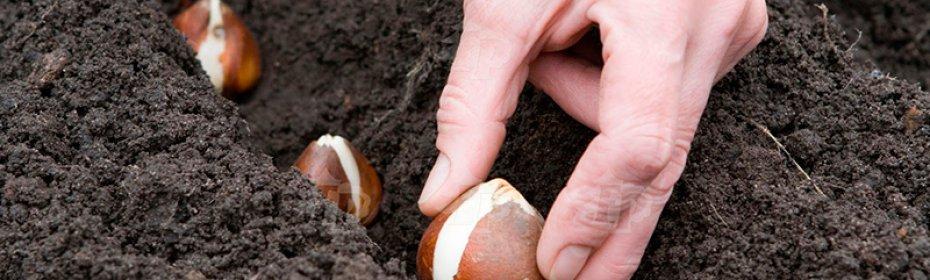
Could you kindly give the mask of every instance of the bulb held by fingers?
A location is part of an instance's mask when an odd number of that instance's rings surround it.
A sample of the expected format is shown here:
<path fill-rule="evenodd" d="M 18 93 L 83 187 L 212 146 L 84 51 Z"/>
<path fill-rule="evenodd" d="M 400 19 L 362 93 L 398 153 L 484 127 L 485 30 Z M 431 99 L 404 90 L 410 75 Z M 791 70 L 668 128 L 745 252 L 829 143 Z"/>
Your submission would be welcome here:
<path fill-rule="evenodd" d="M 301 174 L 310 179 L 327 199 L 337 204 L 339 208 L 357 217 L 364 226 L 371 223 L 377 214 L 381 198 L 381 184 L 376 172 L 367 159 L 347 140 L 339 136 L 325 135 L 310 143 L 293 165 Z"/>
<path fill-rule="evenodd" d="M 543 279 L 537 267 L 536 256 L 536 249 L 545 219 L 530 205 L 516 189 L 503 179 L 494 179 L 474 187 L 460 196 L 435 217 L 421 239 L 417 257 L 417 274 L 420 279 L 482 279 L 492 277 L 496 279 Z"/>

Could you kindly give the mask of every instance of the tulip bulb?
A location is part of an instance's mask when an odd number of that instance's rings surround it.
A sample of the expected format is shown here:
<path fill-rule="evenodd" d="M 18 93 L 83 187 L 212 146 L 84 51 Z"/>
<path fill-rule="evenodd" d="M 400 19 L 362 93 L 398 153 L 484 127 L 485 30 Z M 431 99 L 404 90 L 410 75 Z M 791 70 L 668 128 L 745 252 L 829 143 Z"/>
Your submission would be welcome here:
<path fill-rule="evenodd" d="M 374 219 L 378 211 L 381 198 L 381 184 L 376 172 L 367 159 L 347 140 L 339 136 L 325 135 L 310 143 L 294 164 L 294 168 L 307 178 L 311 180 L 327 199 L 337 204 L 339 208 L 355 216 L 365 225 L 370 224 Z"/>
<path fill-rule="evenodd" d="M 236 99 L 256 85 L 260 76 L 260 57 L 257 45 L 252 34 L 237 15 L 225 4 L 218 0 L 200 0 L 174 18 L 173 24 L 187 39 L 188 44 L 195 50 L 197 57 L 217 92 L 230 99 Z"/>
<path fill-rule="evenodd" d="M 537 210 L 528 203 L 519 192 L 503 179 L 495 179 L 474 187 L 460 196 L 435 217 L 421 239 L 417 257 L 417 274 L 420 279 L 543 279 L 536 264 L 536 247 L 542 231 L 544 220 Z"/>

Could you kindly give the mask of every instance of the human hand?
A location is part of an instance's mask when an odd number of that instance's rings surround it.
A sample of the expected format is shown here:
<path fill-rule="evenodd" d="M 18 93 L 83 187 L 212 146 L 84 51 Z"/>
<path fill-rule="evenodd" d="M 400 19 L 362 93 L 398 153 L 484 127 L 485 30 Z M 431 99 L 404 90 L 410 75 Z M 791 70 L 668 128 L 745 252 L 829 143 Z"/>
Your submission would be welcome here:
<path fill-rule="evenodd" d="M 459 195 L 486 178 L 504 140 L 506 120 L 514 113 L 518 97 L 527 79 L 545 92 L 571 116 L 599 133 L 590 143 L 569 180 L 550 210 L 537 250 L 537 260 L 540 271 L 549 279 L 605 279 L 628 278 L 635 272 L 663 208 L 684 168 L 689 148 L 712 86 L 763 38 L 767 24 L 765 0 L 520 0 L 465 0 L 463 29 L 459 47 L 440 101 L 437 144 L 440 153 L 426 183 L 418 205 L 423 213 L 433 217 Z M 595 24 L 599 27 L 602 49 L 577 45 L 573 55 L 563 51 L 574 45 Z"/>

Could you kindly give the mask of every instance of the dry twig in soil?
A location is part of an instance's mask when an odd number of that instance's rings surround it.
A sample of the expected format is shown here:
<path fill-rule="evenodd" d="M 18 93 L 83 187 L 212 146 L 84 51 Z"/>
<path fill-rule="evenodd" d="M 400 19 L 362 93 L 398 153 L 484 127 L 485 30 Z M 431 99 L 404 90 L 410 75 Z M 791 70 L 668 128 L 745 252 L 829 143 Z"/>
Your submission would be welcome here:
<path fill-rule="evenodd" d="M 785 147 L 770 131 L 768 128 L 751 119 L 747 120 L 761 131 L 773 141 L 776 145 L 779 151 L 785 154 L 787 158 L 804 177 L 805 179 L 809 181 L 818 193 L 823 196 L 827 196 L 825 194 L 819 187 L 812 179 L 806 171 L 802 168 Z"/>

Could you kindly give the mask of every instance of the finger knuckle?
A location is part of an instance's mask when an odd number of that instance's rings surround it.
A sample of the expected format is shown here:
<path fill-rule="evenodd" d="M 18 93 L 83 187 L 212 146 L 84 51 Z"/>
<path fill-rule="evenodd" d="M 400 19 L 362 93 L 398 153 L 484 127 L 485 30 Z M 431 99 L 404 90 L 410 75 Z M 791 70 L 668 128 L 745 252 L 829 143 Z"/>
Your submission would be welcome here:
<path fill-rule="evenodd" d="M 750 28 L 753 32 L 752 37 L 751 35 L 749 41 L 753 44 L 758 44 L 765 36 L 767 32 L 768 28 L 768 20 L 767 13 L 763 12 L 761 15 L 756 17 L 751 20 Z"/>
<path fill-rule="evenodd" d="M 768 28 L 768 19 L 767 8 L 765 5 L 765 1 L 761 0 L 756 0 L 749 4 L 748 11 L 745 17 L 740 36 L 733 39 L 737 43 L 746 44 L 750 44 L 754 45 L 759 43 L 764 37 Z M 753 7 L 753 5 L 757 6 L 759 7 Z"/>
<path fill-rule="evenodd" d="M 644 195 L 639 202 L 649 206 L 659 205 L 660 207 L 665 205 L 671 196 L 675 183 L 672 179 L 668 181 L 662 181 L 651 185 L 644 191 Z M 683 164 L 674 161 L 669 165 L 677 168 L 683 167 Z M 676 181 L 678 176 L 677 175 L 675 179 Z"/>
<path fill-rule="evenodd" d="M 713 39 L 721 40 L 726 42 L 733 39 L 744 30 L 743 18 L 748 6 L 749 1 L 745 0 L 713 0 L 703 3 L 707 10 L 705 13 L 711 15 L 703 17 L 700 21 L 703 28 L 709 31 L 714 35 Z"/>
<path fill-rule="evenodd" d="M 440 98 L 437 116 L 437 122 L 440 127 L 445 126 L 457 126 L 464 125 L 466 120 L 474 118 L 475 114 L 471 109 L 468 103 L 468 97 L 466 91 L 456 84 L 455 80 L 450 80 L 446 86 Z"/>
<path fill-rule="evenodd" d="M 681 155 L 675 154 L 664 171 L 644 189 L 642 196 L 638 198 L 637 203 L 641 203 L 643 207 L 648 207 L 660 209 L 667 203 L 674 189 L 676 181 L 680 178 L 681 173 L 684 169 L 686 161 L 686 155 Z"/>
<path fill-rule="evenodd" d="M 537 19 L 534 11 L 538 11 L 543 1 L 466 1 L 463 7 L 465 17 L 463 22 L 465 29 L 474 29 L 486 33 L 497 33 L 493 35 L 495 36 L 519 42 L 523 44 L 530 41 L 534 29 L 530 28 Z"/>
<path fill-rule="evenodd" d="M 615 0 L 609 0 L 605 1 L 597 1 L 589 10 L 589 16 L 602 25 L 606 25 L 616 32 L 634 31 L 645 32 L 654 32 L 651 37 L 682 37 L 687 34 L 688 28 L 687 17 L 682 16 L 683 12 L 679 5 L 673 5 L 671 6 L 663 5 L 635 3 L 637 1 Z M 653 36 L 659 34 L 663 36 Z M 666 35 L 676 35 L 674 36 L 664 36 Z"/>
<path fill-rule="evenodd" d="M 617 226 L 620 220 L 622 209 L 622 199 L 620 190 L 616 188 L 590 188 L 588 189 L 578 189 L 570 192 L 569 198 L 573 206 L 570 226 L 577 236 L 581 236 L 595 243 L 598 243 L 606 238 Z"/>
<path fill-rule="evenodd" d="M 625 174 L 631 173 L 635 179 L 647 181 L 659 174 L 668 164 L 671 159 L 676 145 L 671 131 L 673 130 L 663 125 L 650 124 L 641 126 L 635 129 L 615 132 L 608 134 L 609 142 L 621 151 L 617 154 L 618 162 L 614 167 L 622 169 L 615 172 Z"/>
<path fill-rule="evenodd" d="M 744 30 L 738 23 L 734 21 L 735 22 L 729 22 L 720 26 L 717 31 L 715 39 L 717 39 L 722 41 L 735 40 L 740 31 Z"/>
<path fill-rule="evenodd" d="M 660 32 L 657 34 L 664 34 L 667 41 L 674 42 L 678 45 L 684 44 L 689 32 L 688 24 L 685 23 L 683 18 L 679 17 L 670 17 L 667 19 L 656 20 L 657 24 L 649 26 L 655 28 L 651 31 Z"/>

